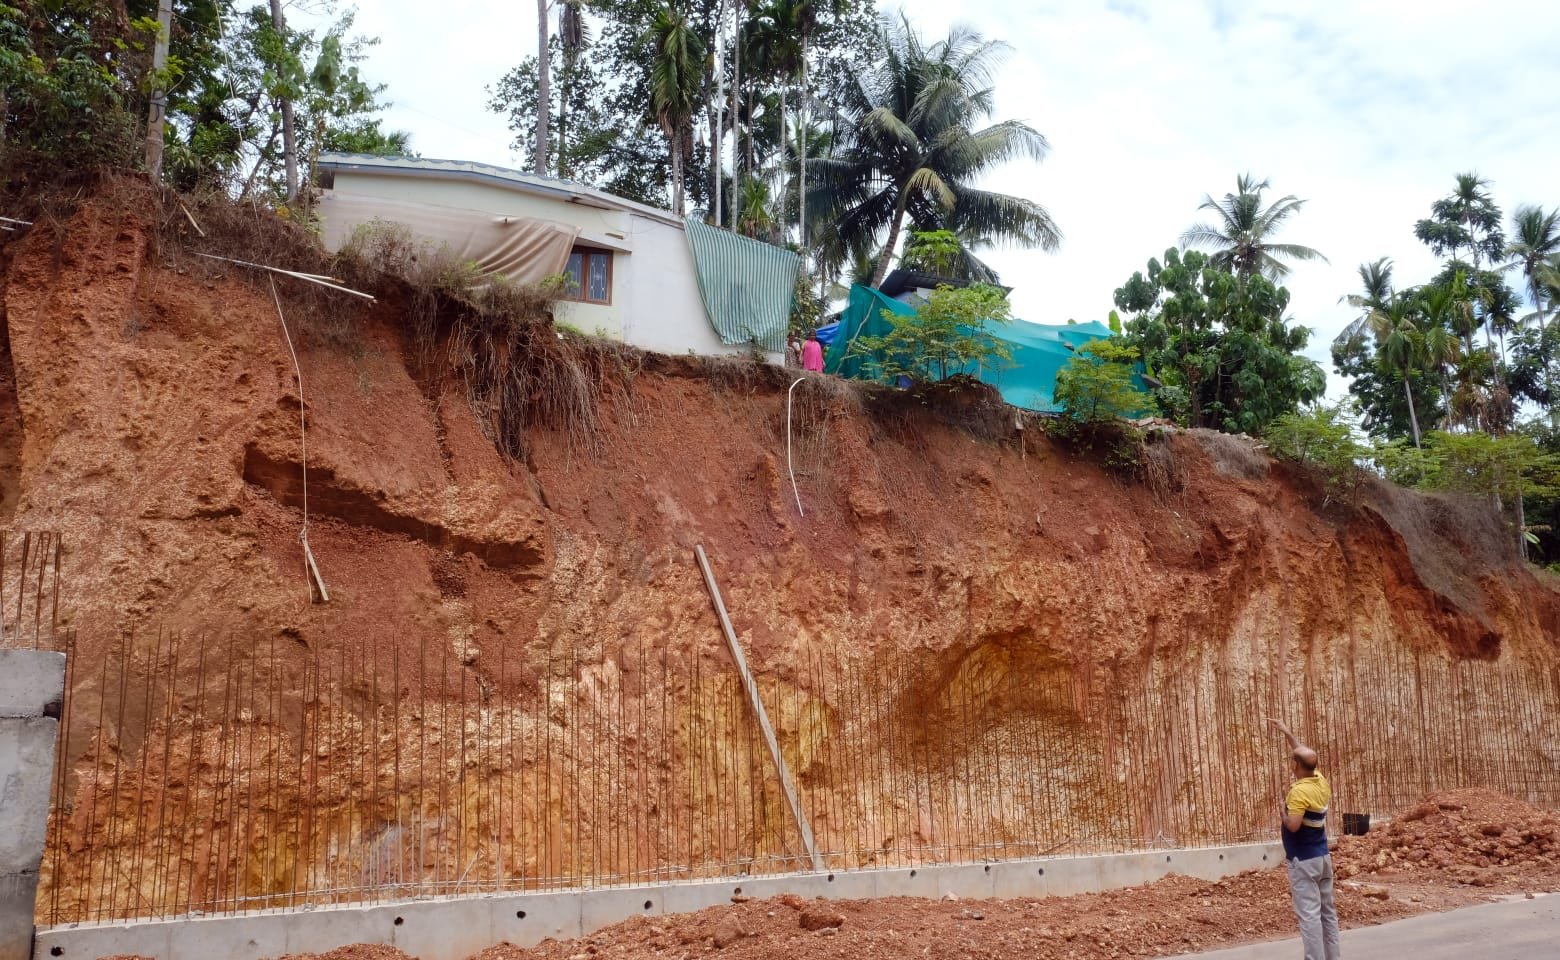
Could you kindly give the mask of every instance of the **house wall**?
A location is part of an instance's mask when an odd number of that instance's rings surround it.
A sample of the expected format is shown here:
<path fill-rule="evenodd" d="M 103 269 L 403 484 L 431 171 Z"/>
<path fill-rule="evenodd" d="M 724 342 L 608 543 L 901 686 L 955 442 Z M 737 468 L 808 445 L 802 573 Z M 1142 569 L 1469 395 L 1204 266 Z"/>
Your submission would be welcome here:
<path fill-rule="evenodd" d="M 604 209 L 568 199 L 514 189 L 501 184 L 423 174 L 409 175 L 391 172 L 337 170 L 334 175 L 334 192 L 563 222 L 581 228 L 580 243 L 614 248 L 610 305 L 569 301 L 558 304 L 556 318 L 588 334 L 606 336 L 657 352 L 731 355 L 747 353 L 746 346 L 723 344 L 709 322 L 698 288 L 692 257 L 682 227 L 654 217 L 620 209 Z M 781 354 L 772 354 L 771 362 L 780 362 Z"/>

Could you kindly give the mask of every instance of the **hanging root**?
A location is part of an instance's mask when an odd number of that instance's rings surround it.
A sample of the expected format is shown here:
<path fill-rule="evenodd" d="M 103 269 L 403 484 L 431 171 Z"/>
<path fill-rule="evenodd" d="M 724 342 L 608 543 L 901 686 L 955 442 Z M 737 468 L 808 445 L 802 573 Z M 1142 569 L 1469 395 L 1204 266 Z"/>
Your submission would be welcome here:
<path fill-rule="evenodd" d="M 359 230 L 338 258 L 338 275 L 348 282 L 364 283 L 366 274 L 399 280 L 418 357 L 433 379 L 459 375 L 484 433 L 506 457 L 519 460 L 527 456 L 527 431 L 545 429 L 564 432 L 571 447 L 593 455 L 600 453 L 603 431 L 601 401 L 609 397 L 627 398 L 640 361 L 638 351 L 614 342 L 560 333 L 553 324 L 553 309 L 563 292 L 561 283 L 522 285 L 482 273 L 475 265 L 417 243 L 403 227 L 373 223 Z"/>

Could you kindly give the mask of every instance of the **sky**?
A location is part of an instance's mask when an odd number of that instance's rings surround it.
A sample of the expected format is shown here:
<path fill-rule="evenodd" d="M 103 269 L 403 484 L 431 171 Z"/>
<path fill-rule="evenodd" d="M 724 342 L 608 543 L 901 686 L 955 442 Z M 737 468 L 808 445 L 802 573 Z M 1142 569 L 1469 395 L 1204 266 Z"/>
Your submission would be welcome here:
<path fill-rule="evenodd" d="M 1298 264 L 1288 280 L 1293 321 L 1314 330 L 1307 353 L 1329 370 L 1332 397 L 1345 387 L 1332 371 L 1327 345 L 1354 314 L 1339 298 L 1357 289 L 1359 263 L 1392 256 L 1400 287 L 1429 279 L 1436 260 L 1412 235 L 1413 223 L 1452 188 L 1455 173 L 1473 170 L 1493 181 L 1493 195 L 1509 214 L 1519 203 L 1560 204 L 1560 16 L 1534 0 L 1289 2 L 1205 0 L 1006 0 L 905 0 L 903 8 L 925 37 L 945 36 L 951 22 L 964 24 L 1012 48 L 995 82 L 997 119 L 1023 119 L 1047 136 L 1053 149 L 1044 163 L 1019 162 L 993 173 L 982 186 L 1032 199 L 1048 209 L 1065 237 L 1057 252 L 998 248 L 983 254 L 1011 287 L 1015 315 L 1039 323 L 1105 319 L 1114 290 L 1197 221 L 1204 194 L 1223 197 L 1243 171 L 1271 180 L 1271 198 L 1292 194 L 1307 202 L 1277 238 L 1320 249 L 1330 263 Z M 504 119 L 486 109 L 486 89 L 536 45 L 536 4 L 442 0 L 433 26 L 426 2 L 361 0 L 356 30 L 381 39 L 362 68 L 369 79 L 388 83 L 387 127 L 411 131 L 413 150 L 427 156 L 516 165 Z"/>

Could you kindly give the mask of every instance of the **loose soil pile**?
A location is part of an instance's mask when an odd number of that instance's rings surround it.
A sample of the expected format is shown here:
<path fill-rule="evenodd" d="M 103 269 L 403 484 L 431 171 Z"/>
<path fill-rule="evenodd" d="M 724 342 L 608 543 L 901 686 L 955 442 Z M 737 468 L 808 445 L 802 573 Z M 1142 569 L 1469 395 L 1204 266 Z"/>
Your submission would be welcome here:
<path fill-rule="evenodd" d="M 1360 838 L 1343 838 L 1337 854 L 1340 876 L 1413 877 L 1431 873 L 1475 887 L 1522 887 L 1532 876 L 1560 870 L 1560 816 L 1486 789 L 1434 793 L 1387 825 Z"/>

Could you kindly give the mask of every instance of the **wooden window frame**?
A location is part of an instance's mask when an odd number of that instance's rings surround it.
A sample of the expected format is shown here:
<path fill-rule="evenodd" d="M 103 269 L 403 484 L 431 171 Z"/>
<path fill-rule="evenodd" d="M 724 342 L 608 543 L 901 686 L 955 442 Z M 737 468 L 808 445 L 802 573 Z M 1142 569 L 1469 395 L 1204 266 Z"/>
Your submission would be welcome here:
<path fill-rule="evenodd" d="M 567 301 L 602 306 L 612 305 L 613 284 L 615 268 L 615 251 L 609 248 L 582 244 L 575 244 L 570 251 L 570 256 L 577 253 L 582 255 L 582 280 L 578 293 L 566 293 L 563 299 Z M 589 286 L 589 258 L 591 254 L 605 254 L 607 267 L 606 272 L 606 298 L 602 300 L 590 298 L 588 294 Z"/>

